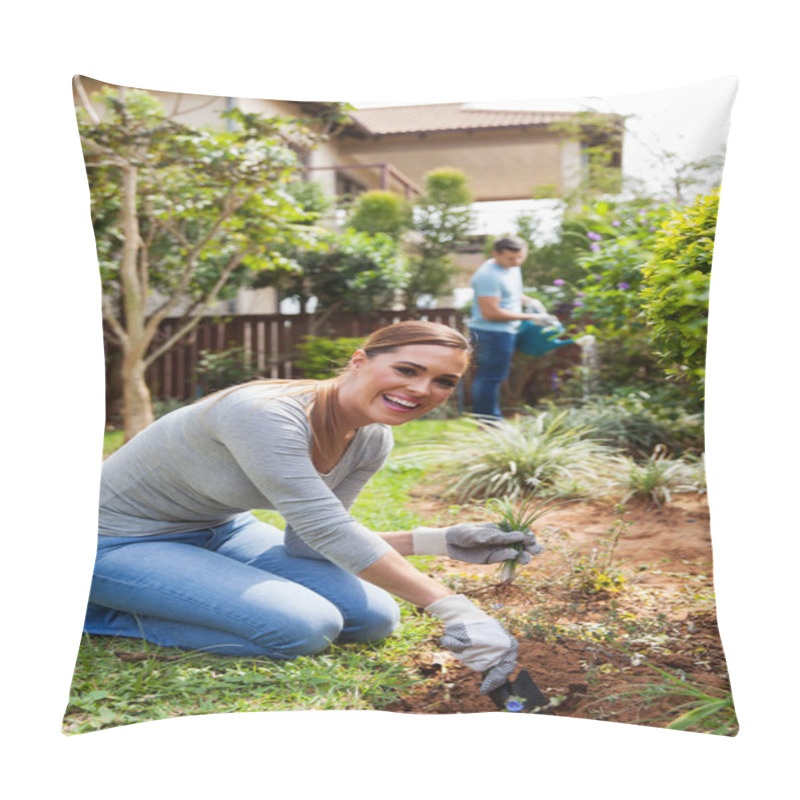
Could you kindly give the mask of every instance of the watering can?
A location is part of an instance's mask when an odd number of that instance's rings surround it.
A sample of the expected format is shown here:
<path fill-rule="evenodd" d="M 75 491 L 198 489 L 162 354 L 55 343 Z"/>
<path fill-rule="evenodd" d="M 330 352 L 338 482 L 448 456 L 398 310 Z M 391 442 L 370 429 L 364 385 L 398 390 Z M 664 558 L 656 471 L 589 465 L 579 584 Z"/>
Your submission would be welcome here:
<path fill-rule="evenodd" d="M 561 346 L 575 343 L 572 338 L 564 339 L 556 338 L 564 333 L 565 329 L 560 323 L 545 327 L 537 325 L 529 320 L 523 320 L 517 332 L 515 345 L 516 349 L 533 356 L 541 356 Z"/>

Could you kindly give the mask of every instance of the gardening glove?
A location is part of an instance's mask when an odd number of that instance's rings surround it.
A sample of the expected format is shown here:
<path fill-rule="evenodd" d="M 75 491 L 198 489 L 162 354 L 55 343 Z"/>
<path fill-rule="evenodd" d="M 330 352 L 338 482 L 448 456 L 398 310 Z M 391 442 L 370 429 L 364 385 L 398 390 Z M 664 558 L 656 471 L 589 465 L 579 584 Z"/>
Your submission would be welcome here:
<path fill-rule="evenodd" d="M 432 528 L 422 527 L 412 530 L 414 555 L 439 555 L 474 564 L 486 564 L 512 560 L 521 565 L 529 563 L 532 557 L 541 553 L 544 548 L 536 540 L 531 531 L 504 531 L 493 523 L 465 523 L 443 528 Z"/>
<path fill-rule="evenodd" d="M 442 620 L 445 624 L 444 633 L 440 640 L 440 645 L 448 650 L 466 666 L 473 670 L 485 673 L 480 689 L 480 694 L 485 694 L 503 685 L 516 667 L 518 643 L 498 622 L 487 615 L 463 595 L 455 594 L 438 600 L 426 607 L 426 611 Z"/>

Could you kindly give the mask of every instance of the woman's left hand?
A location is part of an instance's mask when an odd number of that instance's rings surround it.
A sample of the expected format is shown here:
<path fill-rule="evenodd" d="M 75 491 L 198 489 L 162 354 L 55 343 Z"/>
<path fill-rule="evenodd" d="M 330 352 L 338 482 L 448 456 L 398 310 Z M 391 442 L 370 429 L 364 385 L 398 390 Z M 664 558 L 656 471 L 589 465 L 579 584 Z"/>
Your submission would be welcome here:
<path fill-rule="evenodd" d="M 480 564 L 496 563 L 509 560 L 514 560 L 521 565 L 528 563 L 532 557 L 541 553 L 544 547 L 536 541 L 532 531 L 504 531 L 493 523 L 463 523 L 444 528 L 417 528 L 412 531 L 414 555 L 441 555 L 469 563 Z"/>

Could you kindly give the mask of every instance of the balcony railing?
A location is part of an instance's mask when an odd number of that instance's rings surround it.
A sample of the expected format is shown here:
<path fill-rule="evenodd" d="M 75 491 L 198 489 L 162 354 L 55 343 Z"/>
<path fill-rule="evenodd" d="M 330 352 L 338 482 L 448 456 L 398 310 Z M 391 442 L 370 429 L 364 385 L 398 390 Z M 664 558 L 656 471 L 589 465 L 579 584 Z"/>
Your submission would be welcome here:
<path fill-rule="evenodd" d="M 371 163 L 367 164 L 355 164 L 305 167 L 307 172 L 318 170 L 333 170 L 345 174 L 355 170 L 379 170 L 379 188 L 384 191 L 392 191 L 392 181 L 399 183 L 403 193 L 408 201 L 422 194 L 422 190 L 416 184 L 390 163 Z"/>

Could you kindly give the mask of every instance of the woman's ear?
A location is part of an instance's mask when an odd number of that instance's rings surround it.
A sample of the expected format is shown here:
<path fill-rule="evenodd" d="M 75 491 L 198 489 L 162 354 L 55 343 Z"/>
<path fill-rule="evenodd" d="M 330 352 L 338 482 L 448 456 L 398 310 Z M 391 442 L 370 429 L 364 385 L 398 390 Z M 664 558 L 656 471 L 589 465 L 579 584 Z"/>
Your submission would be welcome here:
<path fill-rule="evenodd" d="M 368 359 L 366 352 L 362 349 L 357 349 L 351 357 L 349 364 L 349 368 L 355 371 L 359 370 L 364 365 Z"/>

